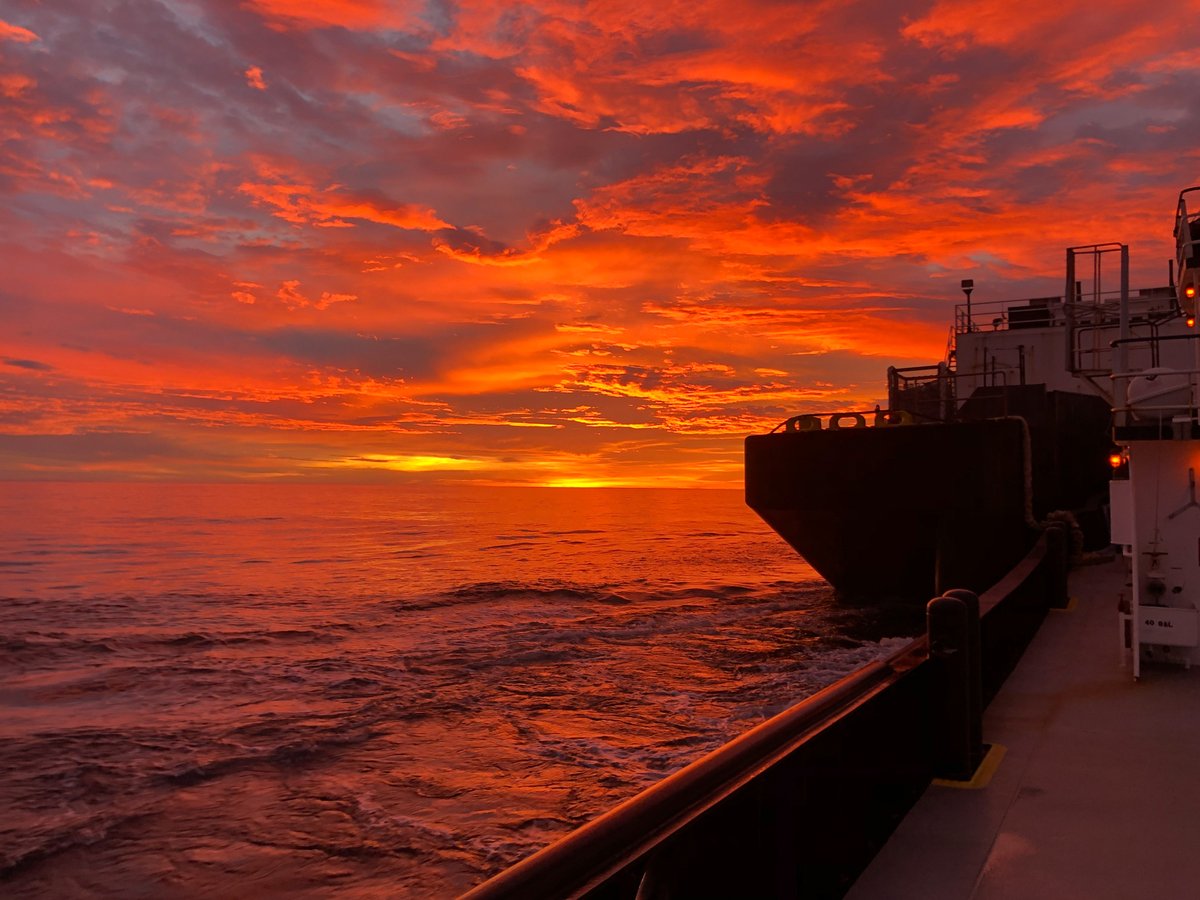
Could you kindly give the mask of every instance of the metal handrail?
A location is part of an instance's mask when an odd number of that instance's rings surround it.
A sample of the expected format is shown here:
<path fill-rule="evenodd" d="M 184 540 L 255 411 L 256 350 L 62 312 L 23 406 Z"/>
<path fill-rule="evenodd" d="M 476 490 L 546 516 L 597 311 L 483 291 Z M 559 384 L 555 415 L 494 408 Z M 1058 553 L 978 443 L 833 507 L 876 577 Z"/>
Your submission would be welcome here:
<path fill-rule="evenodd" d="M 927 651 L 927 638 L 921 636 L 890 657 L 866 665 L 682 769 L 465 894 L 462 900 L 497 900 L 501 898 L 558 897 L 579 896 L 642 855 L 802 743 L 818 728 L 897 673 L 899 659 Z"/>
<path fill-rule="evenodd" d="M 1196 334 L 1183 334 L 1177 335 L 1132 337 L 1124 339 L 1118 339 L 1111 342 L 1110 347 L 1115 348 L 1120 345 L 1151 341 L 1160 342 L 1179 340 L 1196 340 L 1200 339 L 1200 333 Z"/>
<path fill-rule="evenodd" d="M 1059 327 L 1066 325 L 1068 312 L 1090 314 L 1093 318 L 1098 314 L 1108 314 L 1115 325 L 1119 312 L 1121 291 L 1103 291 L 1086 299 L 1082 298 L 1064 304 L 1061 294 L 1056 296 L 973 302 L 969 321 L 966 312 L 966 304 L 955 305 L 954 328 L 956 334 L 1008 330 L 1012 327 L 1007 315 L 1013 309 L 1045 309 L 1049 319 L 1046 326 Z M 1134 315 L 1151 315 L 1158 311 L 1168 315 L 1175 307 L 1175 295 L 1170 286 L 1149 289 L 1129 296 L 1129 302 Z"/>
<path fill-rule="evenodd" d="M 1117 327 L 1117 323 L 1112 322 L 1081 324 L 1075 326 L 1072 347 L 1077 367 L 1080 371 L 1086 369 L 1094 372 L 1109 372 L 1115 367 L 1110 352 L 1119 345 L 1137 342 L 1150 342 L 1150 366 L 1157 366 L 1159 357 L 1158 348 L 1158 335 L 1160 323 L 1174 317 L 1174 312 L 1160 320 L 1151 319 L 1130 325 L 1130 329 L 1148 327 L 1151 333 L 1134 338 L 1119 339 L 1102 346 L 1097 339 L 1101 338 L 1103 333 Z M 1084 346 L 1084 337 L 1089 334 L 1093 337 L 1093 345 L 1090 349 Z M 1092 358 L 1092 366 L 1083 366 L 1084 359 L 1089 356 Z M 1109 358 L 1104 365 L 1106 353 Z"/>
<path fill-rule="evenodd" d="M 1015 592 L 1036 573 L 1037 569 L 1042 565 L 1049 550 L 1048 541 L 1043 533 L 1026 556 L 998 581 L 992 586 L 979 595 L 980 615 L 984 616 L 997 607 L 1010 595 Z"/>
<path fill-rule="evenodd" d="M 1019 371 L 1019 365 L 1005 364 L 981 371 L 960 372 L 956 371 L 947 371 L 942 374 L 933 374 L 922 377 L 915 377 L 901 376 L 905 384 L 901 386 L 901 390 L 906 389 L 909 384 L 921 385 L 934 383 L 943 379 L 955 382 L 964 379 L 987 379 L 997 374 L 1003 377 L 1004 384 L 1007 385 L 1007 373 Z"/>
<path fill-rule="evenodd" d="M 1184 414 L 1177 411 L 1185 407 L 1179 404 L 1161 404 L 1153 405 L 1140 404 L 1136 405 L 1127 405 L 1112 408 L 1112 412 L 1133 412 L 1142 413 L 1155 412 L 1166 413 L 1172 411 L 1176 411 L 1178 415 L 1184 415 L 1193 420 L 1197 418 L 1197 408 L 1191 404 L 1187 405 L 1188 412 Z"/>

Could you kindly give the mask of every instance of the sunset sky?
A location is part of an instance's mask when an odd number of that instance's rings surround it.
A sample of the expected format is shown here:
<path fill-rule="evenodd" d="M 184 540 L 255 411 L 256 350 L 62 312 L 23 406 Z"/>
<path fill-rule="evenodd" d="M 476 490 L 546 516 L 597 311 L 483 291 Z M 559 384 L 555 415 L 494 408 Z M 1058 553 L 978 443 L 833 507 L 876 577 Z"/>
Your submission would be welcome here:
<path fill-rule="evenodd" d="M 0 477 L 26 479 L 473 479 L 490 483 L 712 485 L 741 483 L 741 438 L 799 412 L 863 408 L 882 398 L 885 367 L 940 360 L 961 277 L 974 277 L 977 301 L 1059 293 L 1064 246 L 1110 240 L 1131 243 L 1135 286 L 1165 284 L 1176 192 L 1200 180 L 1200 2 L 968 0 L 961 2 L 533 2 L 334 0 L 6 0 L 0 7 Z"/>

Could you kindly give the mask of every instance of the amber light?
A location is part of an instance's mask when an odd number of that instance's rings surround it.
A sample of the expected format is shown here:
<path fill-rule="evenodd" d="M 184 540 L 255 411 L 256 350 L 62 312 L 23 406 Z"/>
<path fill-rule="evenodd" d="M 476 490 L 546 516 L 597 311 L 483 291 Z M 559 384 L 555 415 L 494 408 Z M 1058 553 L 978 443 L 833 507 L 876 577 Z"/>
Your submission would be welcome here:
<path fill-rule="evenodd" d="M 1193 285 L 1186 286 L 1184 291 L 1185 295 L 1188 299 L 1194 299 L 1196 295 L 1196 287 Z"/>
<path fill-rule="evenodd" d="M 1114 453 L 1109 456 L 1110 466 L 1115 469 L 1121 467 L 1123 460 L 1122 454 L 1118 453 Z"/>
<path fill-rule="evenodd" d="M 1185 320 L 1186 326 L 1190 328 L 1195 327 L 1195 323 L 1196 321 L 1194 316 L 1187 316 Z"/>

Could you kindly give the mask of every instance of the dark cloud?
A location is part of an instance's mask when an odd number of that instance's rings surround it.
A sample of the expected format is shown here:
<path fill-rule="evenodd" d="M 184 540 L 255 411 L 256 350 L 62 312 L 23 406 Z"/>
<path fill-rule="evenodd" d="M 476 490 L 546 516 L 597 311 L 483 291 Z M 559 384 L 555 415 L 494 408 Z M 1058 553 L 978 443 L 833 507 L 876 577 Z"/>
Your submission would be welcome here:
<path fill-rule="evenodd" d="M 0 456 L 15 460 L 37 460 L 42 463 L 103 462 L 134 462 L 177 455 L 182 448 L 178 444 L 159 435 L 139 433 L 96 432 L 76 434 L 64 434 L 0 435 Z"/>
<path fill-rule="evenodd" d="M 26 369 L 36 371 L 53 371 L 54 367 L 46 363 L 34 360 L 26 359 L 4 358 L 1 361 L 8 366 Z"/>
<path fill-rule="evenodd" d="M 390 338 L 299 328 L 286 328 L 256 336 L 252 339 L 264 348 L 313 365 L 346 371 L 357 372 L 374 377 L 401 378 L 426 378 L 433 374 L 444 348 L 432 340 L 418 337 Z"/>

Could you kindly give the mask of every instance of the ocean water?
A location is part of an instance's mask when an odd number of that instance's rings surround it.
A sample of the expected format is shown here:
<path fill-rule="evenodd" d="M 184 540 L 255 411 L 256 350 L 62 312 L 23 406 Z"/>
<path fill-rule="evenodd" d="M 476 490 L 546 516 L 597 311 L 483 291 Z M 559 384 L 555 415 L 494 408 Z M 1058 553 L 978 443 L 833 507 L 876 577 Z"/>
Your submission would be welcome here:
<path fill-rule="evenodd" d="M 738 491 L 291 485 L 7 484 L 0 493 L 0 895 L 8 897 L 454 896 L 900 642 L 921 627 L 910 610 L 839 608 L 819 577 L 745 507 Z"/>

